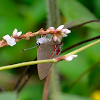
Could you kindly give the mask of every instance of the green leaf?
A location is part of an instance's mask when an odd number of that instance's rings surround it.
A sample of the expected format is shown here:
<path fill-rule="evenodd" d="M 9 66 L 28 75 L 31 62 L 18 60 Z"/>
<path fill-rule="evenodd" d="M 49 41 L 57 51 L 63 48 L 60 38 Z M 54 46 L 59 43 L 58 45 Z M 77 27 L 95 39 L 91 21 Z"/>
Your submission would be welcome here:
<path fill-rule="evenodd" d="M 100 65 L 99 65 L 90 73 L 89 78 L 89 86 L 93 88 L 90 89 L 94 89 L 93 90 L 97 88 L 100 88 Z"/>
<path fill-rule="evenodd" d="M 58 0 L 58 2 L 60 9 L 66 20 L 68 22 L 75 20 L 77 20 L 78 24 L 88 21 L 97 19 L 93 13 L 92 13 L 84 6 L 76 0 Z M 98 23 L 92 23 L 90 24 L 84 25 L 91 28 L 98 29 L 100 30 L 100 24 Z"/>
<path fill-rule="evenodd" d="M 0 100 L 16 100 L 17 96 L 18 95 L 14 92 L 3 92 L 5 93 L 0 93 Z"/>

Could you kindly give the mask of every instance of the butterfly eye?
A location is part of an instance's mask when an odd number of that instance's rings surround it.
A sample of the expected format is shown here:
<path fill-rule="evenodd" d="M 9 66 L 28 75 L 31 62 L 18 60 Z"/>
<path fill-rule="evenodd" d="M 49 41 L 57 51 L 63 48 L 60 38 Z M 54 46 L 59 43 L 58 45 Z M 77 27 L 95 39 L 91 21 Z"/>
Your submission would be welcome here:
<path fill-rule="evenodd" d="M 39 46 L 41 44 L 38 42 L 36 42 L 36 45 Z"/>

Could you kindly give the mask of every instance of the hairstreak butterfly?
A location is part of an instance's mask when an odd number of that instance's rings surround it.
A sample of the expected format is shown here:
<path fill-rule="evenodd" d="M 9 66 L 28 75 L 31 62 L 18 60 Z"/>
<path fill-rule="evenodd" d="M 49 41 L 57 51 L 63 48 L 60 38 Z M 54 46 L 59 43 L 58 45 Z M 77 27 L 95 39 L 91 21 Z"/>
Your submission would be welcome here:
<path fill-rule="evenodd" d="M 57 57 L 60 53 L 62 47 L 62 43 L 54 42 L 53 39 L 49 39 L 46 37 L 40 37 L 42 38 L 38 38 L 37 41 L 38 48 L 37 49 L 37 60 L 42 60 L 49 59 Z M 44 79 L 47 75 L 51 68 L 52 64 L 53 63 L 41 63 L 43 64 L 39 64 L 37 65 L 38 73 L 40 80 Z"/>

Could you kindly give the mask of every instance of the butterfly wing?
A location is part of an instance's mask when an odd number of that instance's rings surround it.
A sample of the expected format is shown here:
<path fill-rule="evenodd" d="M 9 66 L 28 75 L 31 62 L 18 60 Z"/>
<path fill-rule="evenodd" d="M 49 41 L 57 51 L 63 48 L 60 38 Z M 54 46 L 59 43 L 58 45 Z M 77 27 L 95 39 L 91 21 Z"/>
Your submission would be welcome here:
<path fill-rule="evenodd" d="M 57 44 L 52 41 L 51 41 L 47 43 L 43 43 L 39 45 L 41 46 L 38 47 L 37 59 L 40 60 L 48 59 L 56 57 L 56 54 L 54 52 L 54 45 Z M 52 64 L 53 63 L 41 63 L 43 64 L 38 64 L 38 68 L 37 66 L 38 70 L 38 72 L 40 80 L 44 79 L 47 75 L 51 68 Z"/>

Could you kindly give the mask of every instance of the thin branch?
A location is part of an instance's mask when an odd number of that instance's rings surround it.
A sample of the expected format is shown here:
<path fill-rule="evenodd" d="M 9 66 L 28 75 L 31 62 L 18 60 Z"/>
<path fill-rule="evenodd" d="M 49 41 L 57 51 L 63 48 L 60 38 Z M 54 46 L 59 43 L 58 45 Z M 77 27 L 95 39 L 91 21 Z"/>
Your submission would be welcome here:
<path fill-rule="evenodd" d="M 20 83 L 22 79 L 26 73 L 30 66 L 27 66 L 19 79 L 16 84 L 13 90 L 14 92 Z"/>
<path fill-rule="evenodd" d="M 100 23 L 100 20 L 90 20 L 92 21 L 88 21 L 84 23 L 77 25 L 70 27 L 67 29 L 71 29 L 79 27 L 92 22 L 96 22 Z"/>
<path fill-rule="evenodd" d="M 26 79 L 20 88 L 19 87 L 18 94 L 19 94 L 23 88 L 30 78 L 37 70 L 34 70 L 34 71 L 30 73 L 30 74 L 26 76 Z"/>
<path fill-rule="evenodd" d="M 48 5 L 47 10 L 48 8 L 48 14 L 47 12 L 48 18 L 47 23 L 48 21 L 47 25 L 48 23 L 48 27 L 52 26 L 56 28 L 60 25 L 60 21 L 61 17 L 60 19 L 60 14 L 57 3 L 57 0 L 46 0 Z M 50 74 L 47 78 L 44 89 L 43 100 L 47 100 L 48 96 L 49 83 L 49 79 L 51 79 L 50 75 L 51 76 Z M 49 74 L 51 73 L 52 75 L 52 72 L 56 73 L 54 75 L 58 76 L 58 73 L 56 72 L 57 68 L 55 71 L 53 68 Z M 55 81 L 58 81 L 58 79 L 55 79 Z M 56 31 L 54 30 L 56 32 L 58 31 L 56 29 Z M 48 38 L 50 36 L 49 34 Z M 53 92 L 49 93 L 52 94 L 52 93 Z M 57 33 L 54 33 L 54 35 L 55 34 Z M 58 88 L 60 87 L 55 87 Z M 54 65 L 53 67 L 55 67 Z M 51 33 L 50 32 L 50 34 L 51 34 Z M 53 65 L 53 64 L 52 63 L 52 65 Z M 56 65 L 56 64 L 55 63 L 55 65 Z M 56 85 L 57 85 L 57 84 L 56 83 Z M 52 88 L 51 87 L 51 89 L 52 89 Z M 46 95 L 45 96 L 45 94 L 46 94 Z"/>
<path fill-rule="evenodd" d="M 5 70 L 14 68 L 18 68 L 19 67 L 31 65 L 43 63 L 54 63 L 58 62 L 62 60 L 65 60 L 65 58 L 71 55 L 77 54 L 78 53 L 86 49 L 91 47 L 92 46 L 96 45 L 96 44 L 100 43 L 100 40 L 98 40 L 94 42 L 82 47 L 71 52 L 63 56 L 58 57 L 51 59 L 43 60 L 33 61 L 20 63 L 17 64 L 4 66 L 0 67 L 0 70 Z"/>
<path fill-rule="evenodd" d="M 53 63 L 51 62 L 55 63 L 55 60 L 53 59 L 47 59 L 49 60 L 44 60 L 32 61 L 20 63 L 11 65 L 4 66 L 0 67 L 0 70 L 12 69 L 14 68 L 23 67 L 21 66 L 25 67 L 31 65 L 33 65 L 43 63 Z"/>
<path fill-rule="evenodd" d="M 23 72 L 21 76 L 17 82 L 13 90 L 14 92 L 20 83 L 22 79 L 30 67 L 31 66 L 27 66 Z M 35 58 L 34 60 L 35 62 L 37 58 Z"/>
<path fill-rule="evenodd" d="M 41 100 L 47 100 L 48 96 L 49 85 L 50 79 L 50 72 L 49 72 L 46 78 L 45 85 L 44 83 L 43 95 L 43 99 Z"/>
<path fill-rule="evenodd" d="M 29 40 L 31 36 L 32 37 L 38 35 L 45 35 L 50 34 L 54 35 L 55 34 L 59 34 L 60 31 L 55 30 L 57 31 L 48 29 L 45 31 L 44 31 L 42 27 L 39 31 L 33 33 L 31 32 L 27 32 L 26 34 L 20 35 L 20 36 L 15 38 L 15 42 L 21 41 L 20 40 L 20 39 L 24 39 Z M 89 23 L 94 22 L 100 22 L 100 20 L 92 20 L 78 25 L 72 26 L 74 27 L 70 27 L 67 29 L 71 29 L 82 26 Z M 0 42 L 0 48 L 6 46 L 8 46 L 7 41 L 6 42 L 3 38 Z M 54 18 L 58 20 L 58 21 L 53 21 L 55 22 L 59 22 L 59 20 L 57 19 L 60 19 L 56 17 L 59 15 L 59 11 L 54 12 L 52 13 L 57 13 L 57 16 Z M 58 26 L 56 25 L 60 23 L 55 23 L 54 27 L 55 26 Z M 57 9 L 57 6 L 54 5 L 55 9 Z M 11 38 L 14 38 L 12 35 Z M 57 0 L 53 0 L 55 1 Z M 53 1 L 52 0 L 52 2 L 53 2 Z M 53 19 L 53 18 L 52 17 L 52 19 Z"/>
<path fill-rule="evenodd" d="M 85 43 L 90 41 L 95 40 L 100 38 L 100 36 L 96 36 L 96 37 L 83 41 L 71 46 L 61 52 L 62 53 L 73 48 Z"/>
<path fill-rule="evenodd" d="M 65 55 L 66 57 L 72 55 L 76 54 L 80 52 L 93 46 L 99 43 L 100 43 L 100 40 L 98 40 L 94 42 L 82 47 L 71 52 Z"/>
<path fill-rule="evenodd" d="M 62 93 L 61 92 L 59 82 L 59 78 L 57 74 L 56 75 L 55 72 L 57 73 L 58 69 L 57 71 L 57 64 L 56 63 L 54 64 L 53 65 L 51 69 L 52 71 L 51 72 L 50 79 L 50 83 L 51 95 L 50 96 L 52 100 L 58 100 L 56 94 Z"/>

